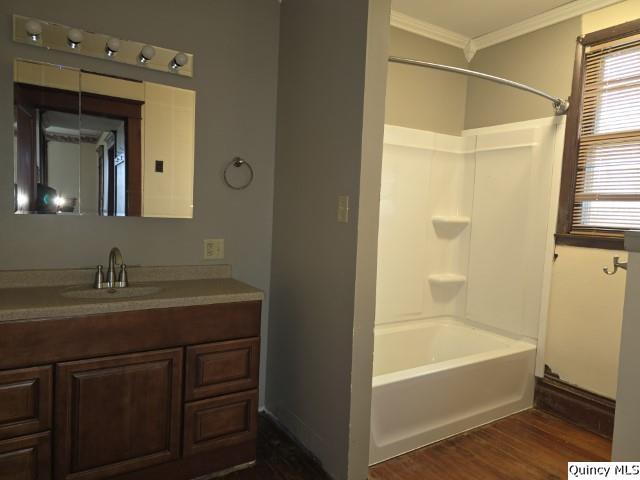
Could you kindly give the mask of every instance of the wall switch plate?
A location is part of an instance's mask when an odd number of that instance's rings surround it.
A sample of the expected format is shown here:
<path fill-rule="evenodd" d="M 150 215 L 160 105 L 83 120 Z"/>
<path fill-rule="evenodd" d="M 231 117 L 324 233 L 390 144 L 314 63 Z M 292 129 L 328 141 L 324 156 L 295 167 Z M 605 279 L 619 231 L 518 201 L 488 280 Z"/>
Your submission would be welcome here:
<path fill-rule="evenodd" d="M 337 221 L 341 223 L 349 223 L 349 196 L 344 195 L 340 195 L 338 198 L 337 217 Z"/>
<path fill-rule="evenodd" d="M 224 239 L 204 239 L 204 260 L 218 260 L 224 258 Z"/>

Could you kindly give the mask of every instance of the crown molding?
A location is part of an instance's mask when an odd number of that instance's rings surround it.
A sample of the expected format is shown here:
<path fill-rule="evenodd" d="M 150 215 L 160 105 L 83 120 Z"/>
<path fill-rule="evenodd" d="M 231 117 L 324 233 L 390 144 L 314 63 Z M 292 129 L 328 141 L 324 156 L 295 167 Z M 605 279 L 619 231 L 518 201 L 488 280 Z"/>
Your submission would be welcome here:
<path fill-rule="evenodd" d="M 478 49 L 476 42 L 472 39 L 470 39 L 467 43 L 463 49 L 464 55 L 467 61 L 468 62 L 472 62 L 471 61 L 475 55 Z"/>
<path fill-rule="evenodd" d="M 509 26 L 481 36 L 476 37 L 473 39 L 477 49 L 485 48 L 514 38 L 529 33 L 564 21 L 584 14 L 596 10 L 621 2 L 622 0 L 576 0 L 572 2 L 553 9 Z"/>
<path fill-rule="evenodd" d="M 466 58 L 469 62 L 478 50 L 488 47 L 561 22 L 577 16 L 615 4 L 620 3 L 625 0 L 574 0 L 574 1 L 498 30 L 474 38 L 470 38 L 458 33 L 412 17 L 394 10 L 391 13 L 391 25 L 398 28 L 450 45 L 463 49 Z"/>
<path fill-rule="evenodd" d="M 391 12 L 391 25 L 404 30 L 462 49 L 464 49 L 467 44 L 470 40 L 470 38 L 458 33 L 415 18 L 393 10 Z"/>

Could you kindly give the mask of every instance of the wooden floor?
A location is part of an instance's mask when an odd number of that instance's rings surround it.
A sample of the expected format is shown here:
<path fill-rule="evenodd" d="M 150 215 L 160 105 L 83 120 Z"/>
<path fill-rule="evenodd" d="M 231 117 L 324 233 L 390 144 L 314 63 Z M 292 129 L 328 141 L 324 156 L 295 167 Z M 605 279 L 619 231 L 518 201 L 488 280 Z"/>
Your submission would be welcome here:
<path fill-rule="evenodd" d="M 309 455 L 280 430 L 265 415 L 260 415 L 258 427 L 257 460 L 255 467 L 228 475 L 222 478 L 237 480 L 331 480 Z"/>
<path fill-rule="evenodd" d="M 373 480 L 434 480 L 438 479 L 465 480 L 494 480 L 503 479 L 508 480 L 567 479 L 567 461 L 609 461 L 611 446 L 610 441 L 537 410 L 524 412 L 376 465 L 371 468 L 369 478 Z"/>
<path fill-rule="evenodd" d="M 369 480 L 538 480 L 567 479 L 567 461 L 609 461 L 611 445 L 610 441 L 574 426 L 557 418 L 536 410 L 529 410 L 382 463 L 370 468 Z M 259 426 L 258 457 L 256 467 L 228 475 L 224 479 L 245 480 L 329 480 L 329 478 L 311 458 L 268 419 L 261 416 Z"/>

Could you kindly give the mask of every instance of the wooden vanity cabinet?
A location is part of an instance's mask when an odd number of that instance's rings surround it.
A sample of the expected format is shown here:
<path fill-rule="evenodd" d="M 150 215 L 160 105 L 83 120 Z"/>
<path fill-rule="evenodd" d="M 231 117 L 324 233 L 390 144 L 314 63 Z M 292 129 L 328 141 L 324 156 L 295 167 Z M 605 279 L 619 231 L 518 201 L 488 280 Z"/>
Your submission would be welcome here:
<path fill-rule="evenodd" d="M 187 480 L 255 461 L 257 421 L 260 318 L 260 301 L 104 314 L 81 317 L 0 322 L 0 432 L 0 480 L 95 480 L 106 479 L 135 480 L 158 479 Z M 27 358 L 26 343 L 31 347 L 30 365 L 21 360 Z"/>

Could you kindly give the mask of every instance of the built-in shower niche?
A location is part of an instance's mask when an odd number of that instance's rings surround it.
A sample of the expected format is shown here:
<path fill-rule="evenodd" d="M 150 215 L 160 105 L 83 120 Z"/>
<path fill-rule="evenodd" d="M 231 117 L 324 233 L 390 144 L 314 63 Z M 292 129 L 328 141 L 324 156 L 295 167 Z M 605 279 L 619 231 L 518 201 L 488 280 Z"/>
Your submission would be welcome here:
<path fill-rule="evenodd" d="M 465 230 L 470 223 L 470 217 L 457 215 L 434 215 L 432 218 L 432 222 L 437 235 L 443 238 L 455 239 L 457 237 Z"/>

